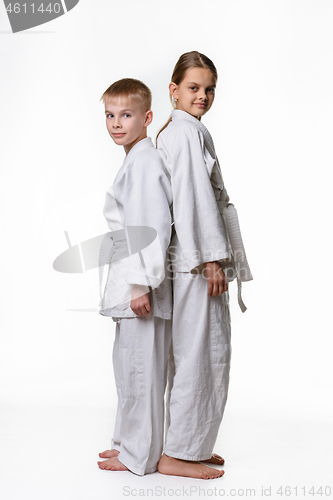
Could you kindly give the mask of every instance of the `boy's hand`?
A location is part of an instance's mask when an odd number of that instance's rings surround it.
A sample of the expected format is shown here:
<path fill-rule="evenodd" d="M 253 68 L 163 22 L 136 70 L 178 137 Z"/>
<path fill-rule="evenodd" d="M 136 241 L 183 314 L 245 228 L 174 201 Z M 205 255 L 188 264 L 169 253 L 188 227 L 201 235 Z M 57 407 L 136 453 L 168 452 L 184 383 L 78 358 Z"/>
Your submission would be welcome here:
<path fill-rule="evenodd" d="M 150 302 L 149 297 L 149 293 L 145 293 L 147 289 L 147 286 L 133 285 L 131 305 L 130 306 L 133 312 L 138 316 L 144 316 L 148 315 L 151 310 Z"/>
<path fill-rule="evenodd" d="M 213 262 L 209 262 L 205 263 L 205 269 L 204 273 L 208 283 L 208 295 L 213 296 L 221 295 L 228 290 L 228 281 L 218 261 Z"/>

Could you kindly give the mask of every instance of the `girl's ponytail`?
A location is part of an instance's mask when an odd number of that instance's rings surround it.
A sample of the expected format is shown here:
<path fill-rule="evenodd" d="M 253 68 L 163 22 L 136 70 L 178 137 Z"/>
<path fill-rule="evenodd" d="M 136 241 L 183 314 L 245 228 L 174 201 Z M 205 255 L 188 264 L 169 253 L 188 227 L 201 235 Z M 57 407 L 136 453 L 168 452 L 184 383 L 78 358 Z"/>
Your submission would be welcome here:
<path fill-rule="evenodd" d="M 169 124 L 172 121 L 172 117 L 171 114 L 168 120 L 165 124 L 159 131 L 157 134 L 156 139 L 156 148 L 157 146 L 157 140 L 160 134 Z"/>

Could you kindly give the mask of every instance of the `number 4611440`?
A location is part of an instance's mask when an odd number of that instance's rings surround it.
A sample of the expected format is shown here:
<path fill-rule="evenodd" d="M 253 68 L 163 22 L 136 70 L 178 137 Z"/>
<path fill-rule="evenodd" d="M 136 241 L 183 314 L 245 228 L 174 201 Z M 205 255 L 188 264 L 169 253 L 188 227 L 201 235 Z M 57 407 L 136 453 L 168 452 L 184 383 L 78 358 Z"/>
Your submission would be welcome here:
<path fill-rule="evenodd" d="M 20 3 L 11 3 L 6 8 L 7 12 L 12 13 L 26 13 L 29 11 L 33 13 L 33 14 L 38 12 L 42 13 L 46 12 L 51 13 L 53 12 L 57 14 L 60 13 L 61 9 L 61 5 L 58 3 L 53 3 L 55 4 L 49 3 L 44 9 L 44 4 L 42 3 L 37 7 L 34 3 L 30 4 L 25 3 L 21 5 Z"/>

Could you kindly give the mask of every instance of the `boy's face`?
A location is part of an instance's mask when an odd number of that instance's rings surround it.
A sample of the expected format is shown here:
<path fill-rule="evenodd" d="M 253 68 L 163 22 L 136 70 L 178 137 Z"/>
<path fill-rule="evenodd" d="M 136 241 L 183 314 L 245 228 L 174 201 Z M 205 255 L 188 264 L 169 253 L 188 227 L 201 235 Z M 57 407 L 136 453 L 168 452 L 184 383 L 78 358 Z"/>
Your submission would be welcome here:
<path fill-rule="evenodd" d="M 138 102 L 134 99 L 123 97 L 113 97 L 108 99 L 105 103 L 106 126 L 110 135 L 116 144 L 123 146 L 126 153 L 126 155 L 135 144 L 147 136 L 147 128 L 152 120 L 152 111 L 144 111 Z"/>

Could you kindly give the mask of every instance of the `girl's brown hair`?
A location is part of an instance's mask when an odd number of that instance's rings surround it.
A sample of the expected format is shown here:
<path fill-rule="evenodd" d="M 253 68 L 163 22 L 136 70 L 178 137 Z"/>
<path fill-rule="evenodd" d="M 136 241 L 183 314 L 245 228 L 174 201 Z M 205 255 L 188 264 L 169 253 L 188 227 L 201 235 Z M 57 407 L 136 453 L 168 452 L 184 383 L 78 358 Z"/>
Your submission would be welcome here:
<path fill-rule="evenodd" d="M 216 82 L 218 78 L 218 76 L 216 68 L 214 64 L 208 57 L 203 54 L 196 51 L 192 51 L 182 54 L 178 60 L 175 66 L 172 74 L 171 81 L 177 85 L 181 83 L 184 78 L 187 71 L 188 70 L 194 67 L 205 68 L 210 70 L 213 74 Z M 171 115 L 167 122 L 159 131 L 156 137 L 156 145 L 159 134 L 168 126 L 172 119 Z M 174 105 L 171 94 L 170 95 L 170 100 L 173 107 Z"/>

